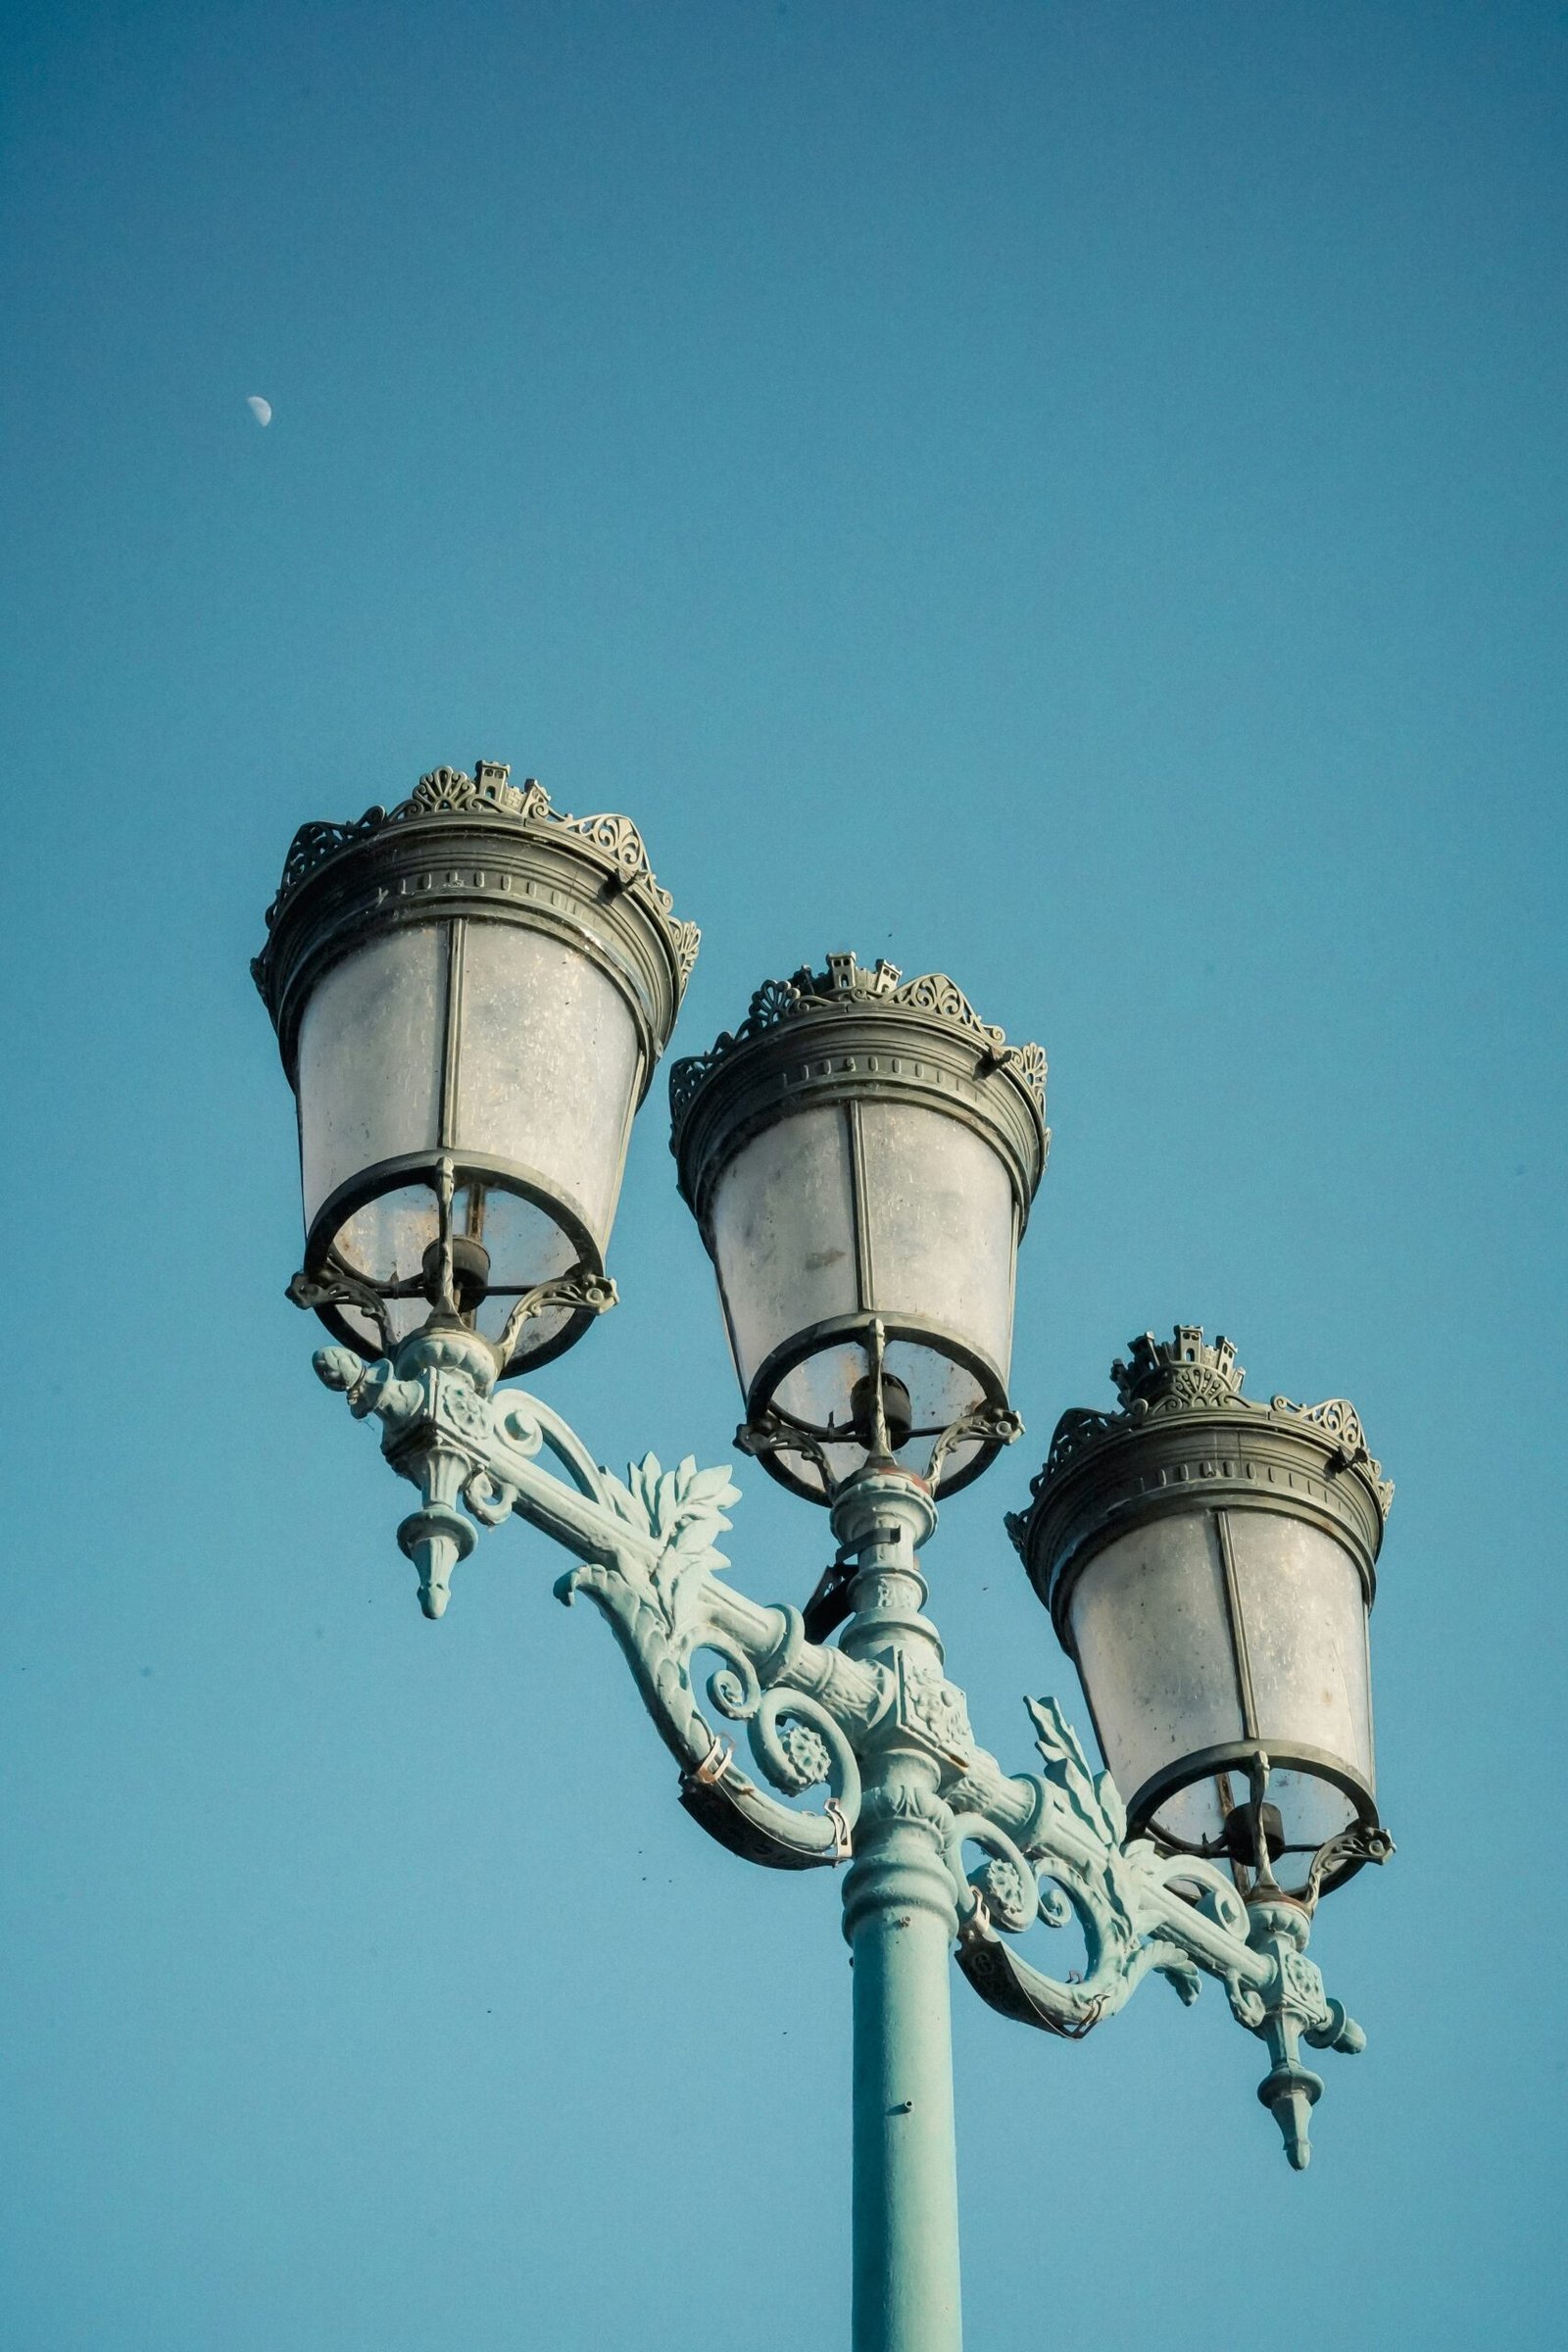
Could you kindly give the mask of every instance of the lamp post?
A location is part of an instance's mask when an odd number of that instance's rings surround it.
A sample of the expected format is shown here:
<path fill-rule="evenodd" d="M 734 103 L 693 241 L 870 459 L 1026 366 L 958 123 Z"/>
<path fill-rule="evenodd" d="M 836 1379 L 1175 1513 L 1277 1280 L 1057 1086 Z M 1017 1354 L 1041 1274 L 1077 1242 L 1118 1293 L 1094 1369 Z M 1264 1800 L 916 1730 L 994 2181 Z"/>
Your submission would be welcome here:
<path fill-rule="evenodd" d="M 1245 1399 L 1232 1348 L 1192 1327 L 1133 1344 L 1116 1412 L 1068 1412 L 1011 1534 L 1081 1677 L 1107 1766 L 1097 1775 L 1054 1698 L 1028 1701 L 1043 1770 L 1011 1775 L 974 1740 L 962 1691 L 949 1679 L 919 1562 L 944 1495 L 978 1477 L 1021 1429 L 1007 1396 L 1015 1254 L 1046 1161 L 1045 1058 L 985 1024 L 953 982 L 840 956 L 759 990 L 742 1024 L 671 1076 L 677 1178 L 710 1253 L 746 1413 L 736 1443 L 794 1494 L 828 1508 L 837 1558 L 802 1603 L 759 1606 L 722 1578 L 730 1473 L 647 1457 L 616 1478 L 544 1401 L 500 1383 L 572 1345 L 615 1297 L 604 1265 L 631 1118 L 671 1029 L 698 934 L 675 918 L 627 819 L 564 817 L 539 788 L 481 761 L 472 776 L 440 769 L 396 808 L 297 835 L 256 969 L 299 1103 L 306 1260 L 288 1290 L 337 1340 L 314 1360 L 420 1495 L 398 1535 L 433 1618 L 480 1529 L 519 1516 L 571 1556 L 557 1596 L 587 1596 L 606 1616 L 677 1770 L 684 1809 L 731 1852 L 780 1870 L 843 1866 L 844 1926 L 854 1961 L 854 2325 L 855 2352 L 957 2352 L 961 2330 L 947 1954 L 992 2008 L 1061 2037 L 1079 2039 L 1154 1972 L 1190 2002 L 1210 1974 L 1271 2060 L 1260 2090 L 1299 2170 L 1319 2082 L 1299 2049 L 1365 2045 L 1304 1950 L 1320 1895 L 1393 1849 L 1376 1810 L 1365 1628 L 1389 1489 L 1350 1406 Z M 1054 1977 L 1017 1948 L 1027 1930 L 1074 1921 L 1087 1946 L 1082 1976 Z"/>

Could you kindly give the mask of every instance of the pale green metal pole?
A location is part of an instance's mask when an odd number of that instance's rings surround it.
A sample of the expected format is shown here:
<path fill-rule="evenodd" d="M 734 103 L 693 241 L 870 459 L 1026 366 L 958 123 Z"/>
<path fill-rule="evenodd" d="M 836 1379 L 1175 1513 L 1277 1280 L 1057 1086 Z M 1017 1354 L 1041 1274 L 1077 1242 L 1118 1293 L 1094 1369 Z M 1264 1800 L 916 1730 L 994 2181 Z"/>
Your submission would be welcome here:
<path fill-rule="evenodd" d="M 862 1752 L 863 1798 L 843 1902 L 854 1971 L 853 2352 L 961 2352 L 957 2192 L 950 2008 L 950 1953 L 957 1925 L 953 1880 L 944 1856 L 951 1816 L 939 1793 L 941 1767 L 931 1748 L 931 1708 L 945 1685 L 939 1637 L 921 1613 L 926 1588 L 915 1567 L 915 1548 L 935 1527 L 936 1511 L 922 1486 L 899 1471 L 872 1469 L 842 1493 L 834 1508 L 834 1532 L 858 1564 L 852 1594 L 856 1612 L 840 1642 L 847 1655 L 893 1669 L 899 1702 L 869 1734 Z"/>

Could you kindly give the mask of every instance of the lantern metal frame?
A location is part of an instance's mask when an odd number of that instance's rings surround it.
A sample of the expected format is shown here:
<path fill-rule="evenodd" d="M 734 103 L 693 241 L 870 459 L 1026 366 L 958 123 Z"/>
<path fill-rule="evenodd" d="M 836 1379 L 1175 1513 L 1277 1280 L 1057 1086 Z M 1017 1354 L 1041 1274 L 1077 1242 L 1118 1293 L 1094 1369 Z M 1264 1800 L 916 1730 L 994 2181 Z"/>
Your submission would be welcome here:
<path fill-rule="evenodd" d="M 1122 1407 L 1113 1413 L 1075 1408 L 1061 1415 L 1026 1512 L 1009 1515 L 1006 1526 L 1065 1652 L 1075 1661 L 1102 1751 L 1109 1753 L 1073 1635 L 1072 1598 L 1082 1574 L 1107 1544 L 1155 1519 L 1203 1515 L 1216 1523 L 1222 1568 L 1221 1592 L 1243 1724 L 1242 1737 L 1193 1751 L 1148 1778 L 1127 1799 L 1131 1834 L 1153 1836 L 1168 1850 L 1213 1857 L 1224 1844 L 1186 1839 L 1158 1816 L 1171 1797 L 1201 1782 L 1235 1775 L 1259 1820 L 1271 1773 L 1297 1772 L 1331 1784 L 1354 1807 L 1355 1827 L 1316 1845 L 1283 1849 L 1307 1854 L 1321 1889 L 1341 1884 L 1373 1858 L 1383 1837 L 1374 1788 L 1343 1759 L 1315 1747 L 1272 1740 L 1257 1715 L 1229 1529 L 1231 1513 L 1262 1512 L 1302 1521 L 1332 1536 L 1348 1554 L 1361 1583 L 1364 1628 L 1376 1592 L 1376 1562 L 1394 1489 L 1369 1451 L 1355 1407 L 1341 1397 L 1307 1407 L 1277 1395 L 1266 1404 L 1244 1396 L 1235 1348 L 1224 1337 L 1208 1346 L 1200 1327 L 1179 1325 L 1170 1344 L 1143 1334 L 1112 1369 Z M 1271 1877 L 1269 1844 L 1258 1829 L 1252 1838 L 1252 1869 Z M 1319 1858 L 1329 1844 L 1336 1850 L 1320 1871 Z"/>
<path fill-rule="evenodd" d="M 771 1350 L 744 1388 L 745 1416 L 737 1442 L 791 1493 L 823 1505 L 831 1502 L 834 1487 L 823 1450 L 852 1433 L 810 1422 L 777 1403 L 789 1375 L 825 1348 L 846 1343 L 862 1347 L 880 1406 L 886 1346 L 904 1341 L 920 1344 L 969 1375 L 980 1395 L 958 1421 L 912 1429 L 908 1438 L 935 1440 L 928 1476 L 939 1497 L 973 1483 L 1019 1432 L 1003 1366 L 938 1321 L 890 1312 L 877 1303 L 859 1104 L 882 1102 L 916 1104 L 960 1122 L 990 1147 L 1007 1172 L 1013 1203 L 1013 1260 L 1049 1155 L 1045 1056 L 1038 1045 L 1009 1045 L 1003 1030 L 983 1021 L 964 993 L 945 973 L 927 973 L 907 981 L 884 958 L 868 969 L 845 952 L 829 956 L 822 975 L 805 966 L 788 981 L 766 981 L 753 996 L 746 1018 L 703 1054 L 678 1059 L 670 1070 L 671 1144 L 680 1188 L 716 1264 L 712 1208 L 723 1172 L 749 1142 L 781 1120 L 809 1107 L 842 1108 L 846 1123 L 858 1307 L 806 1325 Z M 813 1460 L 823 1485 L 815 1488 L 790 1467 L 792 1453 Z M 721 1282 L 719 1299 L 736 1367 L 741 1353 Z M 949 1471 L 943 1467 L 956 1446 L 978 1440 L 974 1453 Z"/>
<path fill-rule="evenodd" d="M 456 1312 L 454 1196 L 468 1185 L 511 1194 L 545 1210 L 577 1253 L 572 1268 L 530 1288 L 491 1282 L 486 1295 L 515 1300 L 502 1335 L 501 1373 L 545 1364 L 570 1348 L 617 1296 L 584 1207 L 534 1166 L 461 1149 L 455 1132 L 466 928 L 471 921 L 510 923 L 563 942 L 588 958 L 613 985 L 632 1017 L 641 1057 L 641 1076 L 620 1150 L 672 1029 L 701 937 L 696 925 L 673 916 L 671 896 L 657 883 L 638 828 L 623 815 L 576 817 L 556 809 L 536 778 L 515 787 L 505 764 L 478 760 L 472 772 L 442 766 L 423 776 L 412 796 L 389 810 L 375 806 L 349 823 L 311 822 L 297 830 L 267 921 L 269 937 L 251 971 L 274 1023 L 286 1075 L 297 1092 L 300 1032 L 309 997 L 329 969 L 375 939 L 414 925 L 445 924 L 447 949 L 437 1144 L 359 1170 L 322 1200 L 310 1218 L 302 1267 L 288 1287 L 295 1303 L 315 1310 L 336 1339 L 363 1350 L 366 1336 L 345 1319 L 344 1307 L 372 1319 L 385 1355 L 397 1346 L 385 1309 L 391 1299 L 424 1295 L 438 1313 Z M 336 1244 L 355 1212 L 390 1192 L 426 1185 L 436 1201 L 438 1258 L 433 1279 L 374 1280 L 353 1265 Z M 540 1347 L 522 1345 L 528 1323 L 564 1306 L 570 1310 L 564 1325 Z"/>

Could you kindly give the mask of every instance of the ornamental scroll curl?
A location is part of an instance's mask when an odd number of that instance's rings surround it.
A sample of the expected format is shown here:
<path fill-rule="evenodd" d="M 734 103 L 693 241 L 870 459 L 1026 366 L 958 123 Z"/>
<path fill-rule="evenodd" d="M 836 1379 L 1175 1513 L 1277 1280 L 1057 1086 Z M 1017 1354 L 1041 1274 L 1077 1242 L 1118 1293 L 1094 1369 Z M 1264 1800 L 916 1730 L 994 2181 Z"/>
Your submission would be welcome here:
<path fill-rule="evenodd" d="M 493 1356 L 469 1334 L 463 1362 L 441 1359 L 441 1343 L 410 1342 L 393 1364 L 365 1361 L 346 1348 L 319 1350 L 315 1363 L 323 1383 L 344 1393 L 355 1417 L 379 1419 L 387 1461 L 420 1488 L 422 1508 L 404 1523 L 399 1542 L 420 1563 L 421 1598 L 432 1616 L 444 1610 L 450 1570 L 472 1549 L 475 1522 L 491 1529 L 515 1514 L 565 1545 L 579 1561 L 556 1585 L 557 1597 L 569 1604 L 579 1593 L 594 1603 L 611 1627 L 660 1735 L 682 1770 L 682 1801 L 709 1833 L 750 1860 L 795 1870 L 846 1860 L 861 1795 L 859 1766 L 843 1723 L 813 1690 L 801 1613 L 732 1603 L 718 1581 L 729 1562 L 716 1545 L 738 1494 L 727 1467 L 702 1469 L 690 1455 L 668 1470 L 650 1452 L 621 1478 L 596 1462 L 566 1422 L 535 1396 L 514 1390 L 491 1393 Z M 776 1796 L 744 1772 L 697 1694 L 697 1660 L 716 1657 L 703 1695 L 716 1718 L 745 1727 L 752 1757 Z M 867 1668 L 856 1680 L 860 1699 L 882 1704 L 877 1673 Z M 819 1787 L 825 1791 L 820 1812 L 786 1802 Z"/>
<path fill-rule="evenodd" d="M 1395 1482 L 1383 1479 L 1381 1462 L 1372 1457 L 1356 1408 L 1348 1398 L 1331 1398 L 1310 1406 L 1297 1403 L 1278 1394 L 1270 1399 L 1270 1411 L 1299 1421 L 1338 1441 L 1343 1466 L 1362 1466 L 1379 1493 L 1385 1515 L 1395 1495 Z"/>
<path fill-rule="evenodd" d="M 1302 2044 L 1353 2055 L 1365 2048 L 1365 2036 L 1305 1955 L 1311 1910 L 1295 1899 L 1247 1901 L 1211 1862 L 1162 1851 L 1149 1838 L 1127 1839 L 1125 1809 L 1109 1774 L 1092 1775 L 1076 1736 L 1054 1699 L 1028 1701 L 1045 1773 L 1001 1784 L 977 1772 L 948 1791 L 953 1816 L 946 1848 L 959 1914 L 958 1965 L 983 1999 L 1004 2015 L 1066 2038 L 1080 2038 L 1122 2005 L 1147 1974 L 1162 1975 L 1186 2005 L 1197 1999 L 1204 1973 L 1221 1981 L 1235 2020 L 1264 2043 L 1272 2063 L 1256 2093 L 1276 2118 L 1292 2167 L 1304 2168 L 1310 2156 L 1308 2118 L 1324 2084 L 1299 2057 Z M 1075 1918 L 1083 1933 L 1087 1964 L 1082 1976 L 1057 1979 L 1032 1966 L 1011 1942 L 1038 1921 L 1056 1928 Z M 1383 1861 L 1393 1846 L 1383 1832 L 1351 1831 L 1361 1859 Z M 984 1857 L 977 1868 L 965 1864 L 970 1846 Z M 1023 1790 L 1033 1789 L 1033 1802 L 1018 1816 Z"/>
<path fill-rule="evenodd" d="M 1230 1942 L 1236 1969 L 1249 1965 L 1247 1912 L 1235 1890 L 1211 1866 L 1164 1856 L 1146 1838 L 1127 1843 L 1125 1809 L 1110 1774 L 1092 1775 L 1080 1743 L 1054 1698 L 1027 1701 L 1046 1773 L 1022 1784 L 1036 1792 L 1031 1820 L 1012 1835 L 986 1809 L 956 1809 L 947 1848 L 959 1905 L 959 1967 L 987 2003 L 1018 2021 L 1074 2039 L 1123 2005 L 1148 1973 L 1160 1974 L 1189 2005 L 1200 1991 L 1200 1966 L 1178 1932 L 1167 1932 L 1168 1915 L 1182 1906 L 1170 1886 L 1181 1880 L 1206 1906 L 1208 1932 Z M 1086 1970 L 1065 1980 L 1044 1974 L 1002 1939 L 1020 1936 L 1038 1922 L 1058 1930 L 1075 1920 L 1083 1935 Z M 964 1848 L 973 1845 L 986 1857 L 977 1869 L 965 1869 Z"/>
<path fill-rule="evenodd" d="M 690 1455 L 668 1472 L 651 1452 L 620 1481 L 605 1469 L 595 1471 L 595 1496 L 655 1548 L 607 1546 L 607 1556 L 580 1564 L 557 1582 L 556 1595 L 567 1604 L 580 1593 L 591 1599 L 610 1623 L 662 1737 L 682 1768 L 682 1801 L 709 1832 L 748 1858 L 777 1868 L 810 1867 L 844 1858 L 860 1803 L 859 1767 L 838 1722 L 808 1694 L 780 1686 L 775 1677 L 804 1640 L 795 1611 L 780 1653 L 759 1657 L 710 1605 L 712 1581 L 729 1564 L 712 1540 L 731 1525 L 724 1507 L 739 1498 L 727 1468 L 701 1470 Z M 752 1753 L 764 1776 L 789 1797 L 825 1785 L 828 1794 L 822 1814 L 800 1812 L 770 1797 L 735 1765 L 733 1748 L 711 1727 L 697 1700 L 693 1663 L 705 1651 L 720 1660 L 707 1680 L 706 1695 L 720 1718 L 745 1725 Z"/>
<path fill-rule="evenodd" d="M 558 1419 L 533 1398 L 514 1396 L 503 1407 L 514 1429 L 530 1417 L 579 1488 L 638 1541 L 619 1544 L 612 1535 L 600 1554 L 565 1573 L 554 1590 L 567 1606 L 580 1594 L 592 1601 L 611 1626 L 660 1736 L 682 1769 L 682 1804 L 720 1843 L 764 1866 L 799 1870 L 847 1859 L 861 1793 L 858 1764 L 841 1726 L 813 1697 L 777 1680 L 805 1642 L 798 1611 L 788 1611 L 784 1643 L 759 1656 L 711 1605 L 714 1579 L 730 1564 L 713 1540 L 731 1526 L 725 1508 L 739 1498 L 727 1468 L 701 1469 L 691 1455 L 666 1471 L 653 1452 L 629 1467 L 624 1481 L 591 1461 Z M 697 1698 L 695 1661 L 706 1652 L 720 1662 L 707 1678 L 706 1696 L 720 1718 L 745 1725 L 752 1754 L 764 1778 L 790 1798 L 823 1786 L 827 1793 L 820 1814 L 780 1803 L 736 1766 L 733 1746 L 712 1728 Z"/>

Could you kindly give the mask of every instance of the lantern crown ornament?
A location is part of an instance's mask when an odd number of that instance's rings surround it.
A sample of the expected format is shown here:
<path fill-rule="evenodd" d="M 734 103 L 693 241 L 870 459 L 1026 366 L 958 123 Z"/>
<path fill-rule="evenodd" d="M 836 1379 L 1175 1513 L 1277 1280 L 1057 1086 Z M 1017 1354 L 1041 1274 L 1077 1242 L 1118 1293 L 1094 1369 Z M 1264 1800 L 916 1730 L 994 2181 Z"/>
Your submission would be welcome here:
<path fill-rule="evenodd" d="M 314 820 L 298 826 L 288 852 L 278 889 L 265 915 L 268 943 L 251 963 L 252 975 L 281 1036 L 297 974 L 290 951 L 293 925 L 283 923 L 302 891 L 328 862 L 369 841 L 410 825 L 418 827 L 410 863 L 417 868 L 433 843 L 428 820 L 458 819 L 464 826 L 495 823 L 571 851 L 581 861 L 581 876 L 596 900 L 635 890 L 662 940 L 669 1000 L 662 1040 L 666 1043 L 698 955 L 700 927 L 674 916 L 672 895 L 658 884 L 639 827 L 623 814 L 599 814 L 578 818 L 552 807 L 548 792 L 536 777 L 514 786 L 508 764 L 477 759 L 472 773 L 443 765 L 421 776 L 413 794 L 389 809 L 373 805 L 355 820 Z M 512 880 L 498 867 L 493 888 L 506 893 Z"/>
<path fill-rule="evenodd" d="M 1050 1135 L 1045 1123 L 1047 1058 L 1038 1045 L 1008 1045 L 1004 1029 L 985 1023 L 961 989 L 945 974 L 932 972 L 904 982 L 900 968 L 883 958 L 870 968 L 862 967 L 852 951 L 827 956 L 821 975 L 805 965 L 788 980 L 767 980 L 754 993 L 746 1017 L 733 1032 L 722 1032 L 708 1054 L 685 1057 L 673 1065 L 670 1076 L 670 1099 L 674 1129 L 672 1149 L 681 1163 L 681 1132 L 689 1110 L 710 1076 L 732 1054 L 773 1030 L 797 1018 L 852 1014 L 870 1007 L 880 1014 L 906 1015 L 941 1032 L 953 1031 L 978 1047 L 985 1066 L 1009 1071 L 1028 1098 L 1039 1161 L 1028 1189 L 1031 1198 L 1049 1151 Z"/>
<path fill-rule="evenodd" d="M 554 808 L 537 778 L 514 786 L 506 764 L 479 760 L 472 770 L 434 768 L 405 801 L 346 822 L 310 822 L 295 833 L 253 973 L 271 1017 L 298 1109 L 307 1246 L 289 1295 L 352 1348 L 387 1357 L 432 1317 L 479 1335 L 502 1375 L 560 1354 L 615 1298 L 604 1265 L 633 1116 L 672 1029 L 700 938 L 656 880 L 639 829 L 622 815 L 575 817 Z"/>
<path fill-rule="evenodd" d="M 672 1143 L 680 1188 L 710 1252 L 747 1416 L 737 1441 L 792 1491 L 823 1502 L 870 1461 L 887 1461 L 925 1479 L 939 1495 L 971 1481 L 1021 1428 L 1007 1401 L 1015 1254 L 1048 1155 L 1044 1054 L 983 1021 L 957 984 L 940 972 L 907 980 L 887 960 L 866 968 L 848 951 L 757 990 L 742 1023 L 671 1071 Z"/>
<path fill-rule="evenodd" d="M 1111 1367 L 1111 1379 L 1126 1407 L 1140 1400 L 1148 1405 L 1162 1397 L 1177 1397 L 1184 1403 L 1212 1402 L 1223 1405 L 1239 1395 L 1247 1375 L 1236 1363 L 1236 1348 L 1223 1335 L 1207 1346 L 1200 1327 L 1176 1326 L 1172 1342 L 1156 1342 L 1150 1332 L 1129 1343 L 1129 1360 L 1118 1359 Z"/>
<path fill-rule="evenodd" d="M 1367 1636 L 1378 1553 L 1394 1490 L 1368 1446 L 1356 1409 L 1344 1397 L 1312 1405 L 1246 1397 L 1232 1342 L 1205 1343 L 1200 1326 L 1177 1326 L 1170 1343 L 1143 1334 L 1112 1368 L 1120 1411 L 1071 1410 L 1061 1416 L 1026 1512 L 1008 1517 L 1007 1528 L 1081 1679 L 1104 1756 L 1127 1794 L 1130 1826 L 1175 1851 L 1227 1857 L 1248 1892 L 1279 1893 L 1273 1865 L 1296 1855 L 1294 1892 L 1309 1900 L 1391 1849 L 1377 1814 Z"/>

